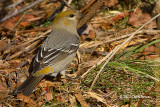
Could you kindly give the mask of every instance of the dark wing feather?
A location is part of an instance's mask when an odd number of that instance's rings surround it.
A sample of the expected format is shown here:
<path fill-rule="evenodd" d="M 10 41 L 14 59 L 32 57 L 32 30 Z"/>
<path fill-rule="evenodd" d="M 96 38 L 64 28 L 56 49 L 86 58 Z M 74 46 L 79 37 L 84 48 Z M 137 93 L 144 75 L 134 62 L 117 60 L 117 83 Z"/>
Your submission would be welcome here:
<path fill-rule="evenodd" d="M 32 73 L 36 73 L 35 72 L 40 70 L 51 64 L 53 64 L 58 61 L 60 61 L 67 57 L 69 55 L 77 51 L 78 47 L 79 47 L 79 43 L 75 44 L 71 44 L 66 46 L 60 47 L 56 49 L 53 48 L 52 50 L 51 48 L 47 49 L 42 46 L 38 52 L 34 59 L 31 67 L 33 67 Z"/>

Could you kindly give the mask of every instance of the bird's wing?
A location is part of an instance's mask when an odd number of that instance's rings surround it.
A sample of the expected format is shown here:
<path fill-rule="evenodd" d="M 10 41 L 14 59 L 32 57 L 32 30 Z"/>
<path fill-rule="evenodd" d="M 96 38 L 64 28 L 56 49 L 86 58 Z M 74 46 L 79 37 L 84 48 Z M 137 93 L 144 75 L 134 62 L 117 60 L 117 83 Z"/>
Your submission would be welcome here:
<path fill-rule="evenodd" d="M 62 60 L 68 56 L 69 55 L 77 51 L 78 47 L 79 47 L 79 43 L 73 43 L 69 44 L 65 46 L 57 48 L 56 49 L 52 48 L 46 49 L 46 48 L 42 46 L 35 57 L 35 60 L 34 58 L 31 68 L 32 66 L 32 74 L 34 74 L 47 67 L 48 66 L 58 62 Z M 30 70 L 29 72 L 31 72 Z"/>

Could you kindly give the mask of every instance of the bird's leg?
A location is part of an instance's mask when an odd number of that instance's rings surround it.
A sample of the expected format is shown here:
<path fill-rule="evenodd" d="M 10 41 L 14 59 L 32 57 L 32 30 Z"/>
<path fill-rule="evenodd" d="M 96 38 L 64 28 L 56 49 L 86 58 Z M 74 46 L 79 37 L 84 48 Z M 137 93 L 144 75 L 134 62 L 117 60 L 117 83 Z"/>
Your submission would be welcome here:
<path fill-rule="evenodd" d="M 77 76 L 73 78 L 67 75 L 65 75 L 65 77 L 71 80 L 75 80 L 79 78 L 77 74 Z"/>
<path fill-rule="evenodd" d="M 60 74 L 64 76 L 70 80 L 73 80 L 71 81 L 78 79 L 79 78 L 78 74 L 75 78 L 73 78 L 65 74 L 65 70 L 61 71 Z"/>

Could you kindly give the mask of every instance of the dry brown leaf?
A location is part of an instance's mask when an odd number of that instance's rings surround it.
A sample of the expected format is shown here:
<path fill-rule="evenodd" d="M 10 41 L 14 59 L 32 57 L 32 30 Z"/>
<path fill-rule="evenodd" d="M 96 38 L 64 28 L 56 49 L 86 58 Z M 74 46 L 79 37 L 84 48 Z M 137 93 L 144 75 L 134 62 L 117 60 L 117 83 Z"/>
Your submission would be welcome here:
<path fill-rule="evenodd" d="M 10 68 L 10 64 L 6 61 L 2 60 L 0 60 L 0 69 L 5 68 Z"/>
<path fill-rule="evenodd" d="M 20 59 L 16 59 L 9 61 L 9 65 L 10 64 L 12 68 L 15 68 L 19 66 L 22 62 L 22 60 Z"/>
<path fill-rule="evenodd" d="M 42 107 L 43 102 L 39 101 L 41 102 L 38 102 L 38 106 L 41 107 Z"/>
<path fill-rule="evenodd" d="M 104 4 L 105 2 L 105 6 L 110 7 L 111 7 L 115 6 L 118 2 L 118 0 L 105 0 Z"/>
<path fill-rule="evenodd" d="M 22 21 L 24 22 L 22 22 L 18 25 L 25 26 L 23 27 L 30 25 L 30 23 L 26 22 Z"/>
<path fill-rule="evenodd" d="M 63 97 L 65 96 L 57 96 L 56 100 L 62 102 L 67 102 L 65 98 Z"/>
<path fill-rule="evenodd" d="M 71 104 L 70 106 L 73 107 L 77 107 L 77 104 L 75 96 L 69 95 L 69 100 Z"/>
<path fill-rule="evenodd" d="M 103 96 L 93 92 L 85 92 L 84 96 L 88 99 L 93 98 L 97 100 L 99 102 L 101 102 L 104 103 L 107 107 L 108 105 L 104 98 L 103 97 Z"/>
<path fill-rule="evenodd" d="M 112 23 L 114 23 L 118 22 L 118 21 L 123 19 L 130 14 L 127 12 L 122 12 L 120 13 L 111 19 Z"/>
<path fill-rule="evenodd" d="M 50 86 L 56 87 L 56 86 L 53 82 L 49 81 L 45 81 L 46 87 L 52 87 Z"/>
<path fill-rule="evenodd" d="M 50 93 L 46 93 L 45 96 L 46 100 L 49 101 L 53 99 L 53 92 L 48 92 Z"/>
<path fill-rule="evenodd" d="M 156 48 L 154 47 L 156 46 L 152 45 L 147 47 L 143 50 L 146 52 L 149 54 L 150 54 L 154 53 Z"/>
<path fill-rule="evenodd" d="M 128 17 L 130 13 L 126 12 L 119 12 L 119 13 L 115 15 L 112 17 L 111 17 L 108 15 L 106 15 L 96 16 L 92 22 L 93 24 L 93 26 L 96 30 L 100 28 L 106 30 L 110 28 L 112 28 L 110 27 L 114 25 L 114 23 L 119 22 L 117 21 L 124 19 L 127 15 Z"/>
<path fill-rule="evenodd" d="M 56 82 L 54 83 L 50 81 L 43 79 L 38 85 L 39 87 L 43 86 L 44 88 L 49 87 L 47 88 L 52 87 L 59 87 L 61 84 L 61 82 Z"/>
<path fill-rule="evenodd" d="M 18 93 L 17 98 L 23 102 L 33 105 L 36 105 L 36 102 L 34 100 L 27 96 L 21 95 L 23 94 L 19 94 Z"/>
<path fill-rule="evenodd" d="M 15 17 L 13 17 L 13 18 L 2 23 L 1 25 L 4 26 L 9 29 L 12 29 L 15 25 L 20 19 L 22 17 L 22 13 L 21 15 L 19 15 Z M 27 26 L 31 24 L 27 21 L 30 19 L 36 18 L 32 15 L 30 15 L 26 14 L 21 21 L 18 26 L 18 27 L 22 26 L 26 27 L 24 26 Z"/>
<path fill-rule="evenodd" d="M 151 15 L 148 13 L 142 13 L 142 12 L 140 8 L 137 8 L 135 12 L 131 14 L 129 18 L 128 23 L 135 27 L 138 27 L 149 21 L 151 19 Z M 151 22 L 149 25 L 149 26 L 153 26 L 157 24 L 155 22 Z"/>
<path fill-rule="evenodd" d="M 77 93 L 75 94 L 74 94 L 76 98 L 80 103 L 82 107 L 90 107 L 89 103 L 88 105 L 87 103 L 84 99 L 82 95 L 80 94 L 82 93 Z"/>
<path fill-rule="evenodd" d="M 84 28 L 85 30 L 81 33 L 87 35 L 88 35 L 91 30 L 95 31 L 93 30 L 95 30 L 92 24 L 87 24 L 86 28 Z"/>
<path fill-rule="evenodd" d="M 0 40 L 0 49 L 5 48 L 3 47 L 7 48 L 4 46 L 7 46 L 7 42 Z"/>
<path fill-rule="evenodd" d="M 91 24 L 88 24 L 87 27 L 83 32 L 81 36 L 83 40 L 91 40 L 95 39 L 96 35 L 96 34 L 95 30 Z"/>
<path fill-rule="evenodd" d="M 0 92 L 2 92 L 7 91 L 6 86 L 5 88 L 2 82 L 0 82 Z"/>
<path fill-rule="evenodd" d="M 94 40 L 96 36 L 96 32 L 92 30 L 90 30 L 89 33 L 88 38 Z"/>

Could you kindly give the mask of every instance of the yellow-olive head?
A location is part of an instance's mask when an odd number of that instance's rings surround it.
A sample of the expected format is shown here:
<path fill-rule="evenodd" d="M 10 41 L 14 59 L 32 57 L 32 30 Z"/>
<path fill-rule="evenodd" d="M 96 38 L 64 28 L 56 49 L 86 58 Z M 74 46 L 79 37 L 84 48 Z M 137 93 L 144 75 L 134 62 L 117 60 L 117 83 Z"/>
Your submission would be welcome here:
<path fill-rule="evenodd" d="M 57 15 L 53 22 L 53 29 L 59 28 L 70 31 L 75 31 L 76 30 L 77 20 L 78 22 L 77 18 L 78 20 L 78 15 L 79 13 L 78 12 L 74 10 L 69 9 L 65 11 L 60 13 L 61 14 Z"/>

